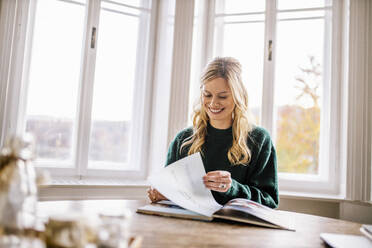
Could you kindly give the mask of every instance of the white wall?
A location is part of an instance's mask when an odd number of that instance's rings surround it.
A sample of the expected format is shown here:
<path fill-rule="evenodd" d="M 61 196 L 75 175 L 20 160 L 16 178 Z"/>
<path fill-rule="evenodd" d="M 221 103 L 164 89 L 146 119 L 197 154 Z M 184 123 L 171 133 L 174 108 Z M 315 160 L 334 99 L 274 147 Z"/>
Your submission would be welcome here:
<path fill-rule="evenodd" d="M 340 216 L 339 209 L 340 211 L 340 203 L 333 201 L 325 201 L 310 199 L 294 199 L 288 198 L 281 196 L 280 201 L 279 210 L 283 210 L 296 212 L 315 215 L 338 219 Z"/>
<path fill-rule="evenodd" d="M 300 198 L 296 199 L 292 198 L 287 198 L 285 195 L 280 198 L 280 204 L 279 209 L 282 210 L 290 211 L 321 216 L 325 217 L 334 218 L 355 222 L 367 224 L 372 224 L 372 204 L 368 203 L 355 202 L 342 200 L 311 199 Z"/>
<path fill-rule="evenodd" d="M 372 204 L 357 202 L 342 202 L 340 205 L 340 219 L 356 222 L 370 224 L 372 224 Z"/>

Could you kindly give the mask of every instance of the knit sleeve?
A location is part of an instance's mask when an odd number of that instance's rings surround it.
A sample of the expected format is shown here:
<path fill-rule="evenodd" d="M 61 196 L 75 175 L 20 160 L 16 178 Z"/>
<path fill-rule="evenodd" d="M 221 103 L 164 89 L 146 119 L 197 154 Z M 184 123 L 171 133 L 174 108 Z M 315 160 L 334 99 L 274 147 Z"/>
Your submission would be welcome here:
<path fill-rule="evenodd" d="M 182 150 L 182 154 L 180 153 L 180 149 L 185 139 L 189 137 L 192 133 L 192 129 L 190 127 L 179 132 L 174 139 L 170 144 L 168 149 L 167 158 L 166 162 L 165 167 L 186 156 L 187 155 L 187 151 L 185 149 Z"/>
<path fill-rule="evenodd" d="M 276 152 L 269 135 L 266 133 L 259 147 L 251 152 L 257 152 L 257 158 L 255 164 L 250 164 L 247 166 L 254 166 L 251 175 L 247 179 L 246 183 L 240 183 L 232 178 L 232 187 L 225 193 L 225 199 L 228 200 L 235 198 L 244 198 L 255 201 L 272 208 L 278 207 L 279 201 L 278 183 L 277 174 L 277 167 Z"/>
<path fill-rule="evenodd" d="M 165 167 L 174 162 L 178 160 L 178 155 L 180 143 L 178 138 L 176 137 L 170 144 L 168 149 L 167 158 L 166 162 Z"/>

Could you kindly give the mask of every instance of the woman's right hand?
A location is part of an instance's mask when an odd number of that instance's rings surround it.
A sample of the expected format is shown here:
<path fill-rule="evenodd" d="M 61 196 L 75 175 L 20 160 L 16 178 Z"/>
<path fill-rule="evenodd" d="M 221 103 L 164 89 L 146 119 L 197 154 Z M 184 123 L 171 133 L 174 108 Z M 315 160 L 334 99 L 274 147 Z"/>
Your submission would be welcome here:
<path fill-rule="evenodd" d="M 168 200 L 168 199 L 155 189 L 151 187 L 149 187 L 151 188 L 147 191 L 148 195 L 149 198 L 152 203 L 153 203 L 163 200 Z"/>

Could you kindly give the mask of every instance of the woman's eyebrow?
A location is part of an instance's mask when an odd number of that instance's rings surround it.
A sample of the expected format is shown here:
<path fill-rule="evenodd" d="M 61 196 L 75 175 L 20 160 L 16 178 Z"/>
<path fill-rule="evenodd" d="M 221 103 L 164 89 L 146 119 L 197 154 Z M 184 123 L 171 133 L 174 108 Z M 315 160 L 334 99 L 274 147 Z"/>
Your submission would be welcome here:
<path fill-rule="evenodd" d="M 221 92 L 216 93 L 218 94 L 225 94 L 230 92 L 227 91 L 223 91 Z M 202 90 L 206 93 L 211 94 L 208 90 Z"/>

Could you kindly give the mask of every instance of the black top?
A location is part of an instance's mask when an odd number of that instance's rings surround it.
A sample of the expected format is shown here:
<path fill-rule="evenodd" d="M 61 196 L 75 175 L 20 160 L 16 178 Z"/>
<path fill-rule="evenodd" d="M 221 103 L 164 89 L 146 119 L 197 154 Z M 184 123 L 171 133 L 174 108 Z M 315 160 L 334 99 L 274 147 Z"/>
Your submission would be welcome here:
<path fill-rule="evenodd" d="M 204 166 L 206 172 L 217 170 L 223 170 L 231 172 L 232 183 L 231 187 L 228 191 L 224 193 L 212 191 L 213 196 L 218 203 L 223 204 L 234 198 L 244 198 L 249 199 L 273 208 L 278 207 L 279 201 L 277 170 L 276 153 L 269 134 L 264 128 L 256 127 L 250 132 L 246 142 L 251 152 L 251 160 L 249 164 L 245 165 L 241 164 L 237 165 L 233 165 L 228 161 L 227 153 L 232 144 L 232 127 L 225 129 L 217 129 L 208 124 L 206 141 L 202 148 L 202 158 Z M 166 166 L 174 162 L 187 156 L 190 146 L 184 147 L 180 153 L 180 148 L 185 139 L 191 136 L 193 132 L 192 128 L 187 128 L 178 133 L 170 145 L 167 158 Z"/>

